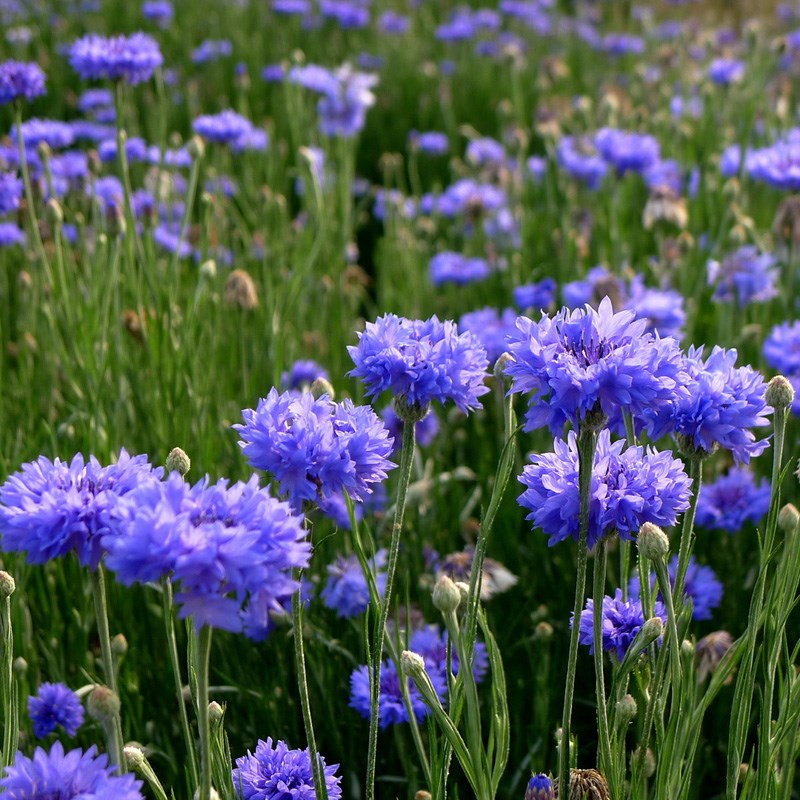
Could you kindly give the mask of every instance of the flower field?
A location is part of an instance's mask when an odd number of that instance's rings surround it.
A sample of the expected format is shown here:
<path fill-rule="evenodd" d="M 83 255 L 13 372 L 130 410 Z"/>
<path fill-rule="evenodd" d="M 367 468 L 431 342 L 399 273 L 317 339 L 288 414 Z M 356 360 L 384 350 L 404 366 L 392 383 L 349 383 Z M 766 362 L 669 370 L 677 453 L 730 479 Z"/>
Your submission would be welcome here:
<path fill-rule="evenodd" d="M 800 795 L 800 499 L 800 94 L 800 4 L 538 0 L 455 3 L 426 0 L 0 0 L 0 795 L 13 800 L 445 800 L 697 800 L 792 800 Z"/>

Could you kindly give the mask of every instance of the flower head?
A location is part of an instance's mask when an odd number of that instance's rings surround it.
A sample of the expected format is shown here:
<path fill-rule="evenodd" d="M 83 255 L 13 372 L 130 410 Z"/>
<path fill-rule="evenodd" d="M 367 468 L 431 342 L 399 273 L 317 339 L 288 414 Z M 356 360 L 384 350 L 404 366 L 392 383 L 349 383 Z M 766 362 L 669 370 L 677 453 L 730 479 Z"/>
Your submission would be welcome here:
<path fill-rule="evenodd" d="M 138 32 L 128 36 L 121 35 L 110 37 L 89 34 L 76 41 L 71 47 L 69 53 L 70 64 L 83 79 L 99 79 L 122 80 L 131 84 L 137 84 L 149 80 L 156 68 L 163 64 L 163 57 L 155 40 L 147 34 Z"/>
<path fill-rule="evenodd" d="M 736 302 L 741 309 L 753 302 L 765 302 L 777 296 L 777 281 L 779 276 L 775 257 L 768 253 L 760 253 L 756 247 L 748 245 L 740 248 L 721 261 L 708 261 L 708 283 L 717 285 L 712 298 L 715 302 Z"/>
<path fill-rule="evenodd" d="M 658 142 L 653 136 L 623 131 L 611 128 L 604 128 L 597 132 L 594 138 L 595 146 L 600 154 L 616 171 L 619 176 L 629 171 L 641 173 L 660 160 L 660 147 Z"/>
<path fill-rule="evenodd" d="M 45 94 L 45 76 L 42 70 L 36 63 L 9 60 L 0 63 L 0 106 L 19 99 L 33 100 L 37 97 Z"/>
<path fill-rule="evenodd" d="M 771 492 L 769 481 L 764 478 L 758 482 L 750 469 L 744 466 L 735 466 L 715 481 L 704 485 L 699 497 L 696 512 L 696 525 L 703 528 L 722 530 L 732 533 L 738 533 L 748 521 L 756 525 L 769 511 Z"/>
<path fill-rule="evenodd" d="M 353 554 L 347 557 L 338 556 L 334 562 L 327 567 L 328 579 L 321 595 L 322 602 L 327 608 L 335 610 L 339 618 L 348 618 L 360 615 L 366 611 L 370 601 L 369 589 L 359 562 Z M 379 595 L 383 596 L 386 585 L 386 570 L 387 552 L 382 549 L 376 553 L 373 565 L 373 570 Z"/>
<path fill-rule="evenodd" d="M 478 397 L 490 390 L 483 382 L 488 364 L 485 350 L 475 336 L 468 332 L 459 334 L 457 326 L 453 321 L 440 322 L 435 316 L 427 320 L 412 320 L 388 314 L 367 325 L 363 333 L 359 333 L 359 345 L 347 347 L 356 366 L 348 374 L 362 379 L 373 398 L 389 388 L 409 405 L 424 407 L 434 400 L 444 403 L 451 399 L 465 413 L 479 406 Z"/>
<path fill-rule="evenodd" d="M 542 773 L 540 773 L 531 777 L 528 782 L 525 795 L 524 800 L 555 800 L 555 795 L 553 783 L 550 777 Z"/>
<path fill-rule="evenodd" d="M 460 253 L 449 251 L 444 251 L 433 257 L 429 264 L 430 278 L 434 286 L 439 286 L 445 283 L 453 283 L 459 285 L 466 285 L 487 278 L 490 274 L 490 267 L 484 259 L 467 257 Z"/>
<path fill-rule="evenodd" d="M 60 683 L 42 683 L 39 687 L 37 695 L 28 697 L 28 709 L 33 725 L 34 735 L 38 738 L 43 738 L 50 734 L 60 725 L 68 737 L 74 737 L 84 720 L 84 709 L 76 694 L 65 685 Z"/>
<path fill-rule="evenodd" d="M 116 767 L 108 765 L 106 754 L 97 755 L 95 746 L 90 747 L 85 753 L 79 748 L 65 753 L 61 742 L 55 742 L 49 752 L 37 747 L 32 759 L 17 752 L 13 765 L 7 767 L 5 776 L 0 780 L 0 784 L 9 800 L 105 800 L 110 797 L 116 800 L 144 800 L 140 789 L 143 783 L 130 774 L 116 775 Z"/>
<path fill-rule="evenodd" d="M 253 123 L 241 115 L 229 109 L 214 115 L 203 115 L 196 118 L 193 123 L 193 128 L 195 132 L 211 141 L 228 144 L 232 144 L 249 135 L 253 129 Z"/>
<path fill-rule="evenodd" d="M 490 307 L 481 309 L 464 314 L 459 321 L 459 329 L 471 332 L 480 340 L 486 350 L 490 364 L 494 364 L 505 351 L 507 337 L 514 334 L 517 315 L 512 309 L 506 309 L 502 312 Z"/>
<path fill-rule="evenodd" d="M 551 318 L 544 314 L 538 323 L 524 316 L 517 319 L 517 330 L 509 339 L 509 351 L 515 359 L 506 368 L 506 373 L 513 379 L 512 392 L 534 392 L 526 416 L 526 430 L 534 430 L 548 424 L 553 435 L 558 435 L 567 421 L 577 429 L 588 414 L 600 411 L 608 417 L 617 416 L 625 409 L 636 419 L 674 399 L 680 392 L 684 376 L 679 350 L 674 340 L 657 338 L 646 332 L 647 320 L 636 320 L 633 310 L 614 313 L 610 299 L 606 296 L 596 310 L 590 306 L 572 311 L 563 309 Z"/>
<path fill-rule="evenodd" d="M 254 753 L 236 759 L 236 767 L 232 773 L 233 783 L 240 800 L 314 800 L 315 794 L 311 761 L 309 750 L 291 749 L 282 740 L 273 745 L 273 740 L 269 738 L 265 741 L 259 740 Z M 339 800 L 342 795 L 340 786 L 341 778 L 335 774 L 339 765 L 326 766 L 324 758 L 320 756 L 329 800 Z"/>
<path fill-rule="evenodd" d="M 764 343 L 763 349 L 765 360 L 770 366 L 788 376 L 800 376 L 800 320 L 792 322 L 786 321 L 774 326 Z"/>
<path fill-rule="evenodd" d="M 592 472 L 589 514 L 588 547 L 592 547 L 605 536 L 618 532 L 623 539 L 633 540 L 645 521 L 665 528 L 674 524 L 678 515 L 688 508 L 691 482 L 680 461 L 673 458 L 670 451 L 659 452 L 637 446 L 624 448 L 624 441 L 611 442 L 609 430 L 604 430 L 599 434 Z M 519 479 L 527 488 L 519 498 L 519 504 L 531 511 L 527 517 L 548 536 L 551 546 L 569 537 L 578 540 L 579 524 L 578 451 L 576 434 L 571 431 L 567 442 L 557 439 L 554 443 L 555 452 L 531 456 L 531 464 L 525 467 Z"/>
<path fill-rule="evenodd" d="M 14 173 L 8 172 L 0 172 L 0 216 L 12 213 L 19 207 L 19 203 L 22 195 L 23 186 L 22 182 Z"/>
<path fill-rule="evenodd" d="M 313 360 L 298 360 L 293 363 L 288 371 L 282 372 L 280 383 L 282 391 L 291 390 L 301 390 L 305 388 L 309 388 L 317 378 L 323 378 L 330 381 L 330 376 L 327 370 Z"/>
<path fill-rule="evenodd" d="M 105 467 L 92 456 L 87 463 L 79 453 L 68 463 L 57 459 L 51 461 L 42 455 L 36 462 L 23 464 L 21 471 L 10 476 L 0 488 L 0 527 L 3 533 L 0 545 L 4 551 L 25 552 L 30 563 L 39 564 L 74 551 L 82 565 L 95 570 L 103 554 L 102 539 L 108 541 L 117 534 L 125 514 L 121 498 L 143 485 L 159 482 L 163 472 L 161 468 L 154 469 L 143 455 L 131 457 L 123 448 L 116 463 Z"/>

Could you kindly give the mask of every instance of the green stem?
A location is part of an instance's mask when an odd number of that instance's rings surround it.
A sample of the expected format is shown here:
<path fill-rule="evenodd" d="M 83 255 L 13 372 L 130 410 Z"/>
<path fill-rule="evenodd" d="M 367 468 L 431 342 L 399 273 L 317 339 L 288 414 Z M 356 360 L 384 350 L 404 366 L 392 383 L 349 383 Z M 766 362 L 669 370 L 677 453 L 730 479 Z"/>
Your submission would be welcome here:
<path fill-rule="evenodd" d="M 604 676 L 604 667 L 602 633 L 603 606 L 607 561 L 607 542 L 603 540 L 597 544 L 594 562 L 593 579 L 593 643 L 596 684 L 596 696 L 599 744 L 599 770 L 605 777 L 614 775 L 607 707 Z M 574 627 L 579 627 L 579 616 L 575 616 Z M 618 795 L 615 787 L 611 786 L 612 797 Z"/>
<path fill-rule="evenodd" d="M 386 626 L 388 619 L 389 608 L 398 558 L 401 531 L 406 502 L 406 497 L 411 475 L 415 445 L 415 423 L 406 421 L 404 425 L 395 511 L 386 574 L 386 585 L 375 626 L 373 638 L 370 693 L 371 707 L 368 749 L 366 800 L 375 800 L 375 786 L 379 714 L 380 679 Z"/>
<path fill-rule="evenodd" d="M 302 714 L 312 768 L 315 796 L 319 800 L 327 800 L 328 796 L 323 766 L 317 750 L 310 705 L 305 661 L 303 633 L 302 596 L 302 570 L 295 570 L 295 578 L 298 582 L 298 587 L 292 597 L 292 617 L 295 663 Z"/>
<path fill-rule="evenodd" d="M 191 733 L 184 697 L 174 620 L 174 610 L 172 585 L 169 578 L 162 578 L 162 608 L 169 656 L 173 674 L 176 697 L 178 704 L 180 722 L 184 738 L 191 773 L 192 785 L 197 785 L 199 778 L 197 761 L 193 737 Z"/>
<path fill-rule="evenodd" d="M 14 682 L 13 661 L 13 632 L 11 616 L 11 595 L 2 599 L 2 676 L 3 680 L 2 691 L 4 723 L 1 771 L 13 761 L 14 754 L 18 746 L 18 712 L 16 687 Z"/>
<path fill-rule="evenodd" d="M 576 570 L 576 581 L 573 623 L 571 633 L 562 719 L 562 729 L 559 766 L 559 786 L 569 786 L 569 779 L 570 732 L 580 628 L 579 622 L 584 603 L 588 556 L 589 504 L 593 463 L 597 437 L 597 433 L 590 429 L 581 429 L 578 434 L 580 511 L 579 535 Z"/>
<path fill-rule="evenodd" d="M 199 631 L 195 631 L 194 666 L 196 678 L 197 715 L 200 739 L 200 749 L 201 753 L 199 795 L 198 800 L 211 800 L 211 774 L 212 770 L 208 688 L 209 684 L 209 669 L 212 629 L 204 624 Z"/>
<path fill-rule="evenodd" d="M 691 458 L 689 462 L 689 475 L 692 481 L 692 497 L 689 508 L 685 513 L 682 526 L 678 565 L 673 591 L 673 595 L 680 603 L 683 595 L 686 574 L 690 558 L 693 535 L 693 528 L 696 509 L 702 482 L 702 460 L 698 458 Z"/>
<path fill-rule="evenodd" d="M 655 569 L 659 587 L 667 612 L 667 626 L 670 643 L 670 651 L 669 655 L 672 671 L 672 684 L 673 700 L 672 709 L 673 713 L 678 713 L 679 708 L 678 699 L 681 678 L 680 647 L 674 608 L 673 595 L 667 568 L 664 558 L 658 558 L 653 562 Z"/>

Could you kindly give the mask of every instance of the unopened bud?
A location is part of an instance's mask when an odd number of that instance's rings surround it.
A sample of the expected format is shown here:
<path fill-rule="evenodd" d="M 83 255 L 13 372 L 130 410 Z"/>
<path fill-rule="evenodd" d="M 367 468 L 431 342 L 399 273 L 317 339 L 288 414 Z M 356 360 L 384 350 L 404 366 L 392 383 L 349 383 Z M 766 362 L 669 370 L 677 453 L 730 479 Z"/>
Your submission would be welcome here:
<path fill-rule="evenodd" d="M 220 800 L 220 796 L 213 786 L 210 789 L 209 800 Z M 198 787 L 193 796 L 193 800 L 199 800 L 200 796 L 200 788 Z"/>
<path fill-rule="evenodd" d="M 663 633 L 664 624 L 662 619 L 660 617 L 654 616 L 644 622 L 641 629 L 641 634 L 646 644 L 649 644 L 661 637 Z"/>
<path fill-rule="evenodd" d="M 684 658 L 693 658 L 695 653 L 695 646 L 689 639 L 684 639 L 681 644 L 681 656 Z"/>
<path fill-rule="evenodd" d="M 650 748 L 647 748 L 642 754 L 642 749 L 640 745 L 632 755 L 632 760 L 637 760 L 643 758 L 643 773 L 646 778 L 650 778 L 654 775 L 656 767 L 656 763 L 654 755 Z"/>
<path fill-rule="evenodd" d="M 208 706 L 209 718 L 212 725 L 216 725 L 222 722 L 225 712 L 223 707 L 217 701 L 211 701 Z"/>
<path fill-rule="evenodd" d="M 800 521 L 800 512 L 794 504 L 788 503 L 782 507 L 778 515 L 778 526 L 785 535 L 790 536 L 794 534 Z"/>
<path fill-rule="evenodd" d="M 534 641 L 546 642 L 552 639 L 554 632 L 552 625 L 546 621 L 542 621 L 537 624 L 534 629 Z"/>
<path fill-rule="evenodd" d="M 90 694 L 87 701 L 87 708 L 90 716 L 94 719 L 102 724 L 108 723 L 120 715 L 120 701 L 118 696 L 108 687 L 104 685 L 97 685 Z"/>
<path fill-rule="evenodd" d="M 28 667 L 28 663 L 25 658 L 19 656 L 14 659 L 12 666 L 14 671 L 18 676 L 23 674 L 27 671 Z"/>
<path fill-rule="evenodd" d="M 632 695 L 626 693 L 616 704 L 616 711 L 619 718 L 623 724 L 626 724 L 635 718 L 638 710 L 637 704 Z"/>
<path fill-rule="evenodd" d="M 110 642 L 112 653 L 118 657 L 125 655 L 128 649 L 128 644 L 125 635 L 120 633 L 114 636 Z"/>
<path fill-rule="evenodd" d="M 645 558 L 655 561 L 663 559 L 669 551 L 669 539 L 662 529 L 650 522 L 645 522 L 640 529 L 637 540 L 637 545 L 640 552 Z"/>
<path fill-rule="evenodd" d="M 555 796 L 555 789 L 551 778 L 543 773 L 539 773 L 531 777 L 528 782 L 524 798 L 524 800 L 554 800 Z"/>
<path fill-rule="evenodd" d="M 505 372 L 506 367 L 511 363 L 515 362 L 514 358 L 509 352 L 505 352 L 496 360 L 494 367 L 494 375 L 497 380 L 500 381 L 506 380 L 508 377 Z"/>
<path fill-rule="evenodd" d="M 448 615 L 455 612 L 461 604 L 461 592 L 452 579 L 445 575 L 440 575 L 437 580 L 433 590 L 432 599 L 434 607 L 444 615 Z"/>
<path fill-rule="evenodd" d="M 738 783 L 744 783 L 746 777 L 750 769 L 750 765 L 747 763 L 741 763 L 739 767 L 738 774 Z"/>
<path fill-rule="evenodd" d="M 406 423 L 410 423 L 415 424 L 425 418 L 429 410 L 429 403 L 423 406 L 416 403 L 409 403 L 404 395 L 399 395 L 394 398 L 394 410 L 398 417 Z"/>
<path fill-rule="evenodd" d="M 418 677 L 422 677 L 425 673 L 425 665 L 423 657 L 413 651 L 403 650 L 401 656 L 401 669 L 403 673 L 413 678 Z"/>
<path fill-rule="evenodd" d="M 426 790 L 419 790 L 415 793 L 414 800 L 432 800 L 432 796 L 430 792 Z"/>
<path fill-rule="evenodd" d="M 217 274 L 217 265 L 215 259 L 208 259 L 200 265 L 199 272 L 202 277 L 208 279 L 213 279 Z"/>
<path fill-rule="evenodd" d="M 147 761 L 144 752 L 138 747 L 134 745 L 126 745 L 123 750 L 126 763 L 129 769 L 135 771 L 140 771 Z"/>
<path fill-rule="evenodd" d="M 794 389 L 788 379 L 781 375 L 772 378 L 769 382 L 766 389 L 765 396 L 766 403 L 776 409 L 783 409 L 788 408 L 792 404 L 795 394 Z"/>
<path fill-rule="evenodd" d="M 174 447 L 169 453 L 166 459 L 166 467 L 169 472 L 178 472 L 181 476 L 185 476 L 191 469 L 191 460 L 184 450 L 179 447 Z"/>
<path fill-rule="evenodd" d="M 16 588 L 15 580 L 12 575 L 5 571 L 0 571 L 0 599 L 4 599 L 10 597 L 14 592 Z"/>
<path fill-rule="evenodd" d="M 313 381 L 310 388 L 310 392 L 315 399 L 319 399 L 323 395 L 327 394 L 332 401 L 335 397 L 335 391 L 331 383 L 324 377 L 320 376 Z"/>
<path fill-rule="evenodd" d="M 187 145 L 187 151 L 193 160 L 198 159 L 203 157 L 205 153 L 205 146 L 201 136 L 195 135 L 190 140 Z"/>
<path fill-rule="evenodd" d="M 54 197 L 47 201 L 46 209 L 47 217 L 52 224 L 59 225 L 63 223 L 64 219 L 63 210 L 59 202 Z"/>

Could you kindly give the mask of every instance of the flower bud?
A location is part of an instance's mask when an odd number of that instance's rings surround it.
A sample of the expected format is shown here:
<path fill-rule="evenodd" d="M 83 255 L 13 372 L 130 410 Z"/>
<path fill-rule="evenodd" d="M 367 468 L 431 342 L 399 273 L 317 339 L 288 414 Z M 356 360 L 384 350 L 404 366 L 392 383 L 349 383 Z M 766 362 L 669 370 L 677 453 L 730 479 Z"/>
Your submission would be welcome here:
<path fill-rule="evenodd" d="M 222 722 L 225 712 L 223 707 L 217 701 L 211 701 L 208 706 L 209 718 L 212 725 L 216 725 Z"/>
<path fill-rule="evenodd" d="M 778 525 L 781 530 L 786 536 L 790 536 L 794 534 L 800 522 L 800 512 L 794 504 L 788 503 L 782 507 L 778 515 Z"/>
<path fill-rule="evenodd" d="M 662 636 L 664 625 L 663 621 L 660 617 L 654 616 L 644 622 L 640 632 L 645 642 L 649 644 L 658 639 Z"/>
<path fill-rule="evenodd" d="M 16 588 L 15 580 L 12 575 L 5 571 L 0 571 L 0 599 L 4 599 L 10 597 L 14 592 Z"/>
<path fill-rule="evenodd" d="M 534 633 L 533 637 L 535 641 L 546 642 L 553 638 L 554 632 L 552 625 L 546 621 L 542 621 L 537 624 L 534 629 Z"/>
<path fill-rule="evenodd" d="M 415 793 L 414 800 L 432 800 L 432 796 L 430 792 L 426 790 L 419 790 Z"/>
<path fill-rule="evenodd" d="M 335 397 L 335 391 L 331 383 L 325 378 L 320 376 L 313 381 L 310 388 L 310 392 L 315 399 L 319 399 L 322 395 L 327 394 L 332 401 Z"/>
<path fill-rule="evenodd" d="M 681 643 L 681 658 L 690 658 L 694 656 L 695 652 L 695 647 L 691 641 L 685 638 Z"/>
<path fill-rule="evenodd" d="M 513 363 L 515 360 L 512 354 L 508 352 L 504 352 L 496 361 L 494 367 L 494 376 L 499 381 L 503 381 L 508 379 L 505 373 L 505 369 L 508 364 Z"/>
<path fill-rule="evenodd" d="M 28 667 L 28 663 L 24 657 L 18 656 L 13 661 L 12 666 L 14 671 L 17 676 L 21 676 L 27 671 Z"/>
<path fill-rule="evenodd" d="M 50 222 L 55 225 L 59 225 L 63 223 L 64 219 L 63 210 L 60 204 L 54 197 L 47 201 L 46 210 L 47 217 Z"/>
<path fill-rule="evenodd" d="M 638 710 L 637 704 L 632 695 L 626 693 L 616 704 L 616 711 L 619 718 L 623 724 L 626 724 L 635 718 Z"/>
<path fill-rule="evenodd" d="M 205 153 L 205 146 L 203 140 L 199 135 L 194 135 L 187 144 L 187 151 L 193 159 L 198 159 L 203 157 Z"/>
<path fill-rule="evenodd" d="M 174 447 L 169 453 L 166 460 L 166 467 L 168 472 L 178 472 L 181 476 L 185 476 L 191 469 L 191 460 L 184 450 L 178 447 Z"/>
<path fill-rule="evenodd" d="M 645 558 L 655 561 L 663 559 L 669 551 L 669 540 L 663 530 L 651 522 L 646 522 L 641 526 L 637 540 L 637 545 L 640 552 Z"/>
<path fill-rule="evenodd" d="M 643 756 L 644 760 L 643 767 L 643 773 L 645 777 L 649 779 L 654 775 L 656 767 L 656 763 L 654 755 L 651 749 L 647 748 L 644 752 Z M 634 752 L 631 757 L 632 761 L 642 758 L 642 749 L 640 745 Z"/>
<path fill-rule="evenodd" d="M 551 778 L 543 773 L 539 773 L 531 777 L 528 782 L 524 798 L 524 800 L 555 800 L 555 791 Z"/>
<path fill-rule="evenodd" d="M 208 259 L 200 265 L 199 271 L 202 278 L 208 279 L 212 279 L 216 277 L 217 273 L 217 265 L 215 259 Z"/>
<path fill-rule="evenodd" d="M 124 634 L 119 633 L 112 638 L 110 643 L 112 652 L 115 656 L 120 657 L 126 654 L 128 649 L 128 645 L 127 640 Z"/>
<path fill-rule="evenodd" d="M 776 409 L 787 409 L 793 402 L 795 393 L 791 384 L 788 379 L 781 375 L 777 375 L 770 380 L 765 391 L 765 397 L 766 403 Z"/>
<path fill-rule="evenodd" d="M 210 789 L 209 800 L 220 800 L 220 796 L 213 786 Z M 200 796 L 200 788 L 198 787 L 194 793 L 193 800 L 199 800 Z"/>
<path fill-rule="evenodd" d="M 425 673 L 425 666 L 423 657 L 413 651 L 403 650 L 401 656 L 401 669 L 403 673 L 409 676 L 413 679 L 416 677 L 422 677 Z"/>
<path fill-rule="evenodd" d="M 461 604 L 461 592 L 454 582 L 447 575 L 440 575 L 435 584 L 432 597 L 434 607 L 444 615 L 448 615 L 455 612 Z"/>
<path fill-rule="evenodd" d="M 144 752 L 138 746 L 132 745 L 126 745 L 123 751 L 126 763 L 129 769 L 133 771 L 140 771 L 146 763 L 146 758 Z"/>
<path fill-rule="evenodd" d="M 397 395 L 394 399 L 394 409 L 397 416 L 406 423 L 415 424 L 425 418 L 430 408 L 429 404 L 422 406 L 416 403 L 408 403 L 406 396 Z"/>
<path fill-rule="evenodd" d="M 102 724 L 110 723 L 113 719 L 119 716 L 121 704 L 118 696 L 108 687 L 104 685 L 97 685 L 90 694 L 87 700 L 87 709 L 91 717 Z"/>

